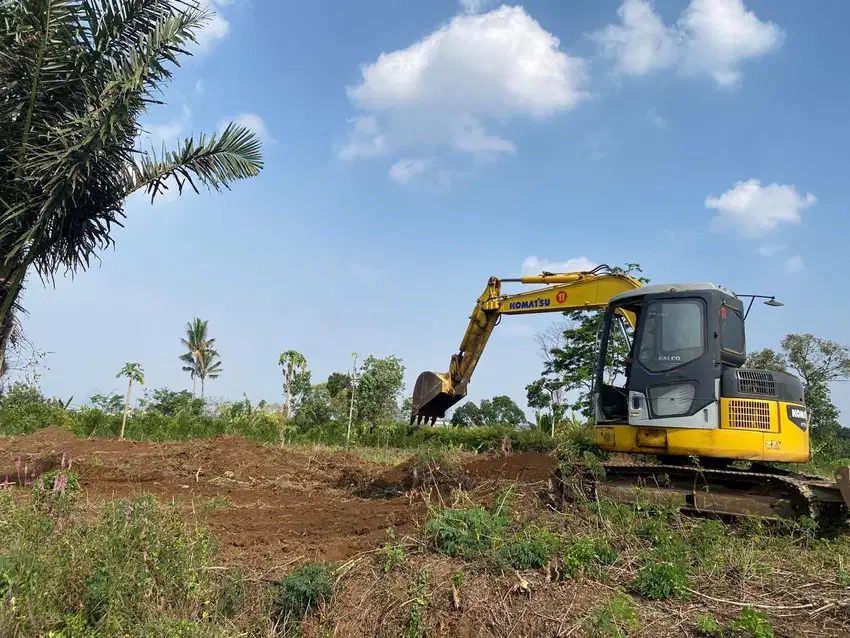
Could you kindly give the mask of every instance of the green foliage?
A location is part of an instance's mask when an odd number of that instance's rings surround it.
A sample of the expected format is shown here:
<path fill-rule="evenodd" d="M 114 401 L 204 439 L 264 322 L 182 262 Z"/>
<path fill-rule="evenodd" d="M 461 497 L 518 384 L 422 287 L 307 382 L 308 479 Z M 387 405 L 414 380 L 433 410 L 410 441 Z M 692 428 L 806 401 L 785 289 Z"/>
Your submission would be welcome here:
<path fill-rule="evenodd" d="M 774 634 L 772 627 L 765 612 L 747 606 L 742 608 L 739 617 L 734 619 L 730 623 L 730 627 L 737 636 L 749 638 L 773 638 Z"/>
<path fill-rule="evenodd" d="M 564 576 L 574 578 L 584 574 L 596 578 L 602 575 L 601 567 L 612 565 L 618 560 L 618 554 L 607 542 L 594 538 L 583 538 L 572 541 L 564 553 L 563 560 Z"/>
<path fill-rule="evenodd" d="M 386 574 L 405 562 L 405 554 L 404 547 L 394 543 L 395 537 L 391 527 L 388 531 L 388 538 L 382 550 L 383 560 L 383 570 Z"/>
<path fill-rule="evenodd" d="M 2 572 L 7 599 L 16 601 L 11 605 L 0 605 L 0 626 L 17 626 L 21 636 L 48 635 L 51 630 L 58 635 L 112 635 L 145 627 L 167 618 L 203 616 L 204 601 L 213 597 L 214 585 L 205 569 L 215 548 L 209 537 L 201 530 L 184 525 L 170 510 L 150 497 L 107 503 L 98 519 L 90 520 L 76 515 L 73 507 L 59 513 L 31 504 L 0 498 L 0 534 L 4 538 Z"/>
<path fill-rule="evenodd" d="M 723 635 L 723 626 L 713 617 L 701 614 L 696 616 L 694 624 L 696 632 L 701 636 L 708 638 L 715 638 Z"/>
<path fill-rule="evenodd" d="M 429 573 L 427 569 L 422 569 L 417 578 L 409 587 L 410 612 L 403 638 L 422 638 L 425 636 L 424 615 L 428 605 L 426 590 L 429 580 Z"/>
<path fill-rule="evenodd" d="M 118 394 L 113 393 L 108 395 L 97 393 L 90 398 L 90 402 L 95 409 L 107 415 L 116 415 L 122 412 L 124 404 L 124 397 Z"/>
<path fill-rule="evenodd" d="M 640 623 L 635 604 L 632 598 L 624 592 L 618 591 L 612 596 L 599 608 L 591 612 L 582 624 L 584 631 L 592 638 L 624 638 L 640 629 Z"/>
<path fill-rule="evenodd" d="M 212 16 L 207 10 L 188 4 L 83 0 L 71 2 L 51 0 L 35 2 L 0 2 L 0 84 L 3 96 L 0 100 L 0 166 L 0 260 L 6 285 L 0 295 L 0 351 L 5 353 L 12 310 L 17 307 L 23 283 L 33 268 L 46 280 L 61 272 L 85 270 L 99 251 L 113 243 L 112 231 L 124 215 L 124 201 L 136 191 L 147 191 L 153 197 L 174 182 L 181 193 L 186 184 L 218 190 L 238 180 L 256 176 L 263 167 L 259 137 L 245 127 L 229 125 L 220 136 L 185 140 L 175 152 L 146 152 L 137 142 L 141 129 L 139 120 L 153 104 L 162 104 L 162 94 L 182 56 L 187 55 L 197 35 Z"/>
<path fill-rule="evenodd" d="M 657 599 L 679 598 L 686 596 L 686 589 L 689 585 L 688 574 L 686 566 L 680 562 L 663 561 L 660 556 L 656 555 L 651 558 L 652 562 L 645 563 L 639 570 L 632 586 L 635 591 L 646 598 Z"/>
<path fill-rule="evenodd" d="M 405 368 L 400 358 L 393 355 L 381 358 L 370 355 L 363 362 L 358 372 L 355 407 L 357 422 L 367 424 L 371 433 L 376 425 L 391 422 L 399 415 L 398 401 L 404 386 L 404 374 Z"/>
<path fill-rule="evenodd" d="M 562 541 L 560 537 L 547 529 L 536 525 L 528 525 L 498 548 L 495 553 L 495 557 L 500 564 L 504 564 L 516 569 L 543 568 L 560 552 Z"/>
<path fill-rule="evenodd" d="M 193 397 L 192 393 L 186 390 L 174 391 L 167 388 L 160 388 L 146 393 L 139 403 L 142 409 L 160 414 L 169 417 L 184 413 L 192 415 L 199 415 L 203 412 L 205 405 L 205 399 L 198 397 Z"/>
<path fill-rule="evenodd" d="M 479 558 L 500 545 L 508 525 L 508 518 L 497 508 L 490 510 L 477 506 L 466 509 L 439 508 L 432 513 L 425 525 L 425 535 L 438 551 L 449 556 L 461 558 L 470 561 Z"/>
<path fill-rule="evenodd" d="M 213 379 L 218 378 L 223 371 L 219 354 L 215 346 L 215 338 L 209 337 L 209 330 L 208 321 L 196 317 L 191 321 L 187 323 L 185 328 L 186 334 L 180 341 L 186 350 L 179 358 L 183 364 L 182 370 L 188 372 L 194 384 L 196 379 L 200 379 L 201 385 L 201 395 L 204 396 L 205 382 L 207 378 Z"/>
<path fill-rule="evenodd" d="M 285 628 L 297 628 L 302 620 L 309 614 L 313 613 L 324 603 L 331 599 L 333 592 L 333 570 L 331 566 L 321 563 L 310 562 L 303 565 L 296 569 L 280 583 L 276 593 L 273 605 L 273 618 Z"/>
<path fill-rule="evenodd" d="M 488 399 L 482 399 L 478 406 L 471 402 L 465 403 L 452 412 L 451 424 L 456 427 L 465 427 L 482 426 L 491 427 L 498 426 L 514 428 L 526 421 L 525 414 L 509 396 L 501 395 Z"/>

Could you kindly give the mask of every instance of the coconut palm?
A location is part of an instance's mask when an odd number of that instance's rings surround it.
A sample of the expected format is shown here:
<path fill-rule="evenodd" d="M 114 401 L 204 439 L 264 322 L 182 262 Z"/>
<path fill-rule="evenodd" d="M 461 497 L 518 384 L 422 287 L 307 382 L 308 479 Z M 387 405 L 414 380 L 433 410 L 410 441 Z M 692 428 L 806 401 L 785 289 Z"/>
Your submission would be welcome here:
<path fill-rule="evenodd" d="M 306 359 L 304 355 L 294 350 L 288 350 L 281 354 L 279 358 L 279 364 L 282 368 L 282 373 L 284 377 L 284 390 L 285 400 L 282 408 L 280 422 L 280 438 L 281 446 L 284 442 L 285 424 L 288 417 L 291 403 L 293 384 L 297 375 L 305 370 L 307 365 Z"/>
<path fill-rule="evenodd" d="M 186 336 L 180 341 L 188 351 L 179 357 L 184 364 L 182 370 L 189 373 L 193 381 L 193 397 L 196 392 L 196 381 L 200 378 L 201 386 L 201 396 L 204 396 L 205 380 L 209 378 L 214 379 L 219 377 L 222 371 L 220 357 L 215 347 L 215 339 L 209 337 L 208 328 L 208 321 L 196 317 L 186 324 Z"/>
<path fill-rule="evenodd" d="M 198 192 L 197 184 L 218 191 L 235 181 L 257 175 L 263 166 L 259 139 L 248 128 L 230 125 L 218 136 L 188 137 L 173 150 L 141 150 L 139 119 L 152 104 L 161 104 L 158 94 L 170 80 L 180 55 L 186 55 L 212 14 L 193 0 L 0 0 L 0 357 L 12 333 L 12 316 L 23 282 L 31 271 L 50 281 L 60 269 L 70 273 L 86 269 L 99 250 L 113 244 L 113 225 L 121 225 L 127 196 L 142 191 L 154 198 L 172 185 L 181 193 L 186 185 Z"/>
<path fill-rule="evenodd" d="M 128 388 L 125 400 L 123 416 L 119 439 L 123 439 L 124 435 L 129 406 L 132 387 L 134 382 L 144 385 L 145 381 L 144 376 L 144 371 L 141 365 L 137 363 L 133 363 L 127 362 L 115 377 L 117 378 L 124 377 L 128 377 Z"/>

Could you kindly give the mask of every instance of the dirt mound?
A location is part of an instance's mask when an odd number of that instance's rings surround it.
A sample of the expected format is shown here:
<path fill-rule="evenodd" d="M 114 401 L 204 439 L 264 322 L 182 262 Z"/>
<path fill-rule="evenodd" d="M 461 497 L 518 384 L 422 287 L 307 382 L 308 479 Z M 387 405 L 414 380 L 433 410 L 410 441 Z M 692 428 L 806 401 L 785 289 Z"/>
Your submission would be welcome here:
<path fill-rule="evenodd" d="M 556 462 L 554 455 L 536 452 L 523 452 L 509 455 L 490 454 L 473 456 L 464 462 L 463 467 L 464 471 L 479 481 L 487 480 L 510 481 L 526 483 L 547 481 L 555 470 Z"/>
<path fill-rule="evenodd" d="M 452 489 L 470 489 L 474 484 L 474 480 L 464 472 L 460 465 L 449 462 L 436 463 L 422 460 L 419 456 L 413 456 L 402 463 L 372 476 L 366 475 L 353 485 L 353 493 L 364 498 L 392 498 L 407 494 L 413 490 L 433 488 L 448 492 Z"/>

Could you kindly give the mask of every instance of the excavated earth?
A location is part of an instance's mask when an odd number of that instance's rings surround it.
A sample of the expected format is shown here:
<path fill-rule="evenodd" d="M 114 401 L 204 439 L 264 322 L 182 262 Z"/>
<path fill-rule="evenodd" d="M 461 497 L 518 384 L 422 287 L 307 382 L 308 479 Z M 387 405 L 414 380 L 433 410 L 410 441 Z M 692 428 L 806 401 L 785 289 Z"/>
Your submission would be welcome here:
<path fill-rule="evenodd" d="M 19 457 L 31 475 L 59 468 L 63 457 L 71 458 L 82 488 L 82 500 L 93 514 L 102 500 L 148 493 L 175 504 L 188 520 L 202 520 L 219 540 L 219 565 L 239 565 L 262 580 L 274 581 L 286 575 L 294 565 L 307 560 L 326 560 L 342 566 L 344 572 L 329 610 L 305 623 L 301 636 L 389 637 L 402 635 L 411 616 L 410 586 L 426 569 L 430 579 L 424 635 L 461 637 L 586 636 L 581 621 L 615 591 L 612 584 L 582 579 L 550 582 L 544 569 L 498 574 L 433 553 L 414 551 L 430 504 L 450 503 L 456 487 L 483 503 L 508 484 L 517 487 L 514 509 L 521 508 L 531 517 L 556 516 L 546 502 L 547 484 L 556 464 L 553 456 L 540 453 L 453 455 L 436 463 L 414 457 L 396 466 L 368 462 L 340 451 L 274 447 L 232 437 L 176 443 L 156 443 L 78 438 L 58 428 L 49 428 L 28 436 L 0 437 L 0 476 L 16 477 L 15 458 Z M 833 582 L 791 586 L 792 598 L 769 599 L 775 638 L 834 637 L 850 635 L 849 593 Z M 719 595 L 714 599 L 699 597 L 681 601 L 639 601 L 641 630 L 628 636 L 666 637 L 696 636 L 693 620 L 698 613 L 729 621 L 740 609 L 739 601 L 760 594 L 745 583 L 724 579 L 717 590 L 712 581 L 696 585 Z M 388 528 L 412 548 L 403 566 L 384 574 L 379 550 L 386 540 Z M 452 581 L 459 568 L 464 574 L 463 594 L 456 601 L 452 594 Z M 822 600 L 837 602 L 835 608 L 818 609 Z"/>
<path fill-rule="evenodd" d="M 420 476 L 414 467 L 414 459 L 395 467 L 371 463 L 341 451 L 284 449 L 230 437 L 175 443 L 156 443 L 102 439 L 80 439 L 59 428 L 47 428 L 29 436 L 0 437 L 0 482 L 4 476 L 16 477 L 14 460 L 18 455 L 31 476 L 60 468 L 63 453 L 72 460 L 87 502 L 145 494 L 182 504 L 204 520 L 219 541 L 222 561 L 249 564 L 254 570 L 270 572 L 301 557 L 338 562 L 382 545 L 391 526 L 397 535 L 413 533 L 424 520 L 427 503 L 413 488 L 432 484 L 438 493 L 442 485 L 447 495 L 453 485 L 467 487 L 495 481 L 546 482 L 554 467 L 554 458 L 538 454 L 521 454 L 508 457 L 485 456 L 453 468 L 428 467 L 429 476 Z"/>

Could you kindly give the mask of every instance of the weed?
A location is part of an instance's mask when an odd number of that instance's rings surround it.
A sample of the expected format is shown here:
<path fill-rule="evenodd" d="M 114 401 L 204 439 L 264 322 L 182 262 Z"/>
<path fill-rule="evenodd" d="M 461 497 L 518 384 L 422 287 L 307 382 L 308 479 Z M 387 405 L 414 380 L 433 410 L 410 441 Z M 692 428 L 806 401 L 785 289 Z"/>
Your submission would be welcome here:
<path fill-rule="evenodd" d="M 382 550 L 384 561 L 383 570 L 386 574 L 391 571 L 396 567 L 405 561 L 405 552 L 403 546 L 394 544 L 395 536 L 391 527 L 387 533 L 388 539 Z"/>
<path fill-rule="evenodd" d="M 432 542 L 437 550 L 449 556 L 472 560 L 480 557 L 490 550 L 497 546 L 507 527 L 508 519 L 503 514 L 495 514 L 479 506 L 466 509 L 440 508 L 426 521 L 425 534 Z"/>
<path fill-rule="evenodd" d="M 246 592 L 246 587 L 243 574 L 241 568 L 231 568 L 226 571 L 215 601 L 215 611 L 217 616 L 223 618 L 230 618 L 238 614 L 245 604 Z"/>
<path fill-rule="evenodd" d="M 591 612 L 582 625 L 587 635 L 593 638 L 623 638 L 636 631 L 640 628 L 639 619 L 633 599 L 626 592 L 619 591 L 609 598 L 603 606 Z"/>
<path fill-rule="evenodd" d="M 199 511 L 203 514 L 216 510 L 225 508 L 229 506 L 229 501 L 227 497 L 222 495 L 217 495 L 200 503 Z"/>
<path fill-rule="evenodd" d="M 462 570 L 458 570 L 453 574 L 452 581 L 454 586 L 458 588 L 462 586 L 464 579 L 464 573 Z"/>
<path fill-rule="evenodd" d="M 294 570 L 291 574 L 281 581 L 276 594 L 273 606 L 273 617 L 286 629 L 296 629 L 306 616 L 316 611 L 319 606 L 330 599 L 333 594 L 332 568 L 325 564 L 313 562 L 302 565 Z"/>
<path fill-rule="evenodd" d="M 698 635 L 710 638 L 722 636 L 723 632 L 723 626 L 714 618 L 710 616 L 701 614 L 696 616 L 694 625 Z"/>
<path fill-rule="evenodd" d="M 562 545 L 561 538 L 547 529 L 534 525 L 529 525 L 508 542 L 498 548 L 495 553 L 496 561 L 518 569 L 540 568 L 546 565 L 552 557 L 558 554 Z"/>
<path fill-rule="evenodd" d="M 632 586 L 635 591 L 646 598 L 658 599 L 679 598 L 684 597 L 689 583 L 687 568 L 683 563 L 655 560 L 651 557 L 652 562 L 645 563 L 639 570 Z"/>
<path fill-rule="evenodd" d="M 774 632 L 765 612 L 747 606 L 742 608 L 739 617 L 731 621 L 730 626 L 737 636 L 749 638 L 773 638 Z"/>
<path fill-rule="evenodd" d="M 410 612 L 407 625 L 403 637 L 406 638 L 421 638 L 425 635 L 424 616 L 428 603 L 426 592 L 429 579 L 429 573 L 427 569 L 422 569 L 419 574 L 417 580 L 412 583 L 409 588 L 410 604 Z"/>
<path fill-rule="evenodd" d="M 598 577 L 602 575 L 601 566 L 614 564 L 618 557 L 617 552 L 606 542 L 591 538 L 584 538 L 572 542 L 565 552 L 563 559 L 564 575 L 573 578 L 585 574 L 592 577 Z"/>

